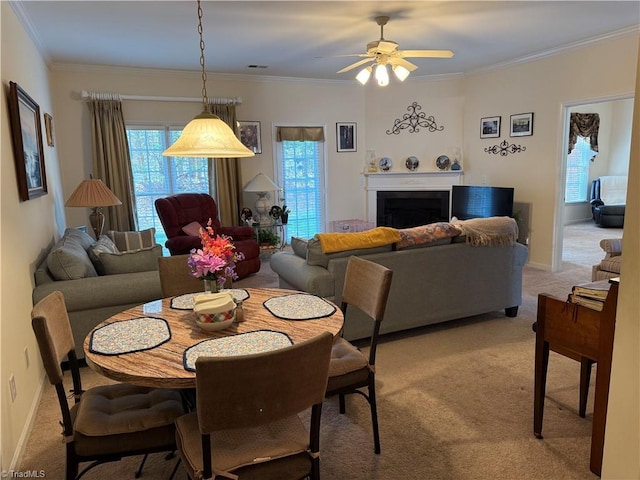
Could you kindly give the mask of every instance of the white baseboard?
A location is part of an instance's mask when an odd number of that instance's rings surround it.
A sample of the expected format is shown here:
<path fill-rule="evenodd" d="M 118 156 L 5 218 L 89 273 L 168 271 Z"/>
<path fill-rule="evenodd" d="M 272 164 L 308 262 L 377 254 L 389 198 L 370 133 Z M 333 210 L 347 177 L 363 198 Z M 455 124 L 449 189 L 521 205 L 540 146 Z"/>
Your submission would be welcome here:
<path fill-rule="evenodd" d="M 21 433 L 8 470 L 11 471 L 17 471 L 21 462 L 26 444 L 29 436 L 33 428 L 36 416 L 41 399 L 42 394 L 44 390 L 45 382 L 48 384 L 45 373 L 40 382 L 32 401 L 27 420 Z"/>

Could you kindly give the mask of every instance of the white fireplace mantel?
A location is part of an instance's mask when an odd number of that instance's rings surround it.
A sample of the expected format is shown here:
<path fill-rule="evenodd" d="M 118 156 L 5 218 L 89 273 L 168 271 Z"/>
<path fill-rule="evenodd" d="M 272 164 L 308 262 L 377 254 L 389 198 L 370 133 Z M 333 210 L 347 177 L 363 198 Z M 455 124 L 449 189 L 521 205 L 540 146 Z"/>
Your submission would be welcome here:
<path fill-rule="evenodd" d="M 453 185 L 462 185 L 463 171 L 446 171 L 444 172 L 403 172 L 365 173 L 365 190 L 367 197 L 367 221 L 376 223 L 376 213 L 377 191 L 451 191 Z"/>

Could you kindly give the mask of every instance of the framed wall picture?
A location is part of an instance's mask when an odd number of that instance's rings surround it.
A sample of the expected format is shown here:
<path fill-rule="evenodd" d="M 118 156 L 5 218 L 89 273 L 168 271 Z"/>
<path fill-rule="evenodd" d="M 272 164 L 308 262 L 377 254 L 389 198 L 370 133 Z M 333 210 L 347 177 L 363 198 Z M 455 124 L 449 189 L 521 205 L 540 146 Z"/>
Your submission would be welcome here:
<path fill-rule="evenodd" d="M 53 119 L 51 115 L 47 113 L 44 113 L 44 117 L 45 129 L 47 145 L 52 147 L 54 146 L 53 125 Z"/>
<path fill-rule="evenodd" d="M 262 152 L 261 140 L 260 121 L 239 121 L 240 137 L 241 143 L 256 154 L 261 154 Z"/>
<path fill-rule="evenodd" d="M 19 194 L 21 201 L 25 201 L 47 194 L 47 189 L 45 165 L 43 151 L 42 132 L 39 105 L 18 85 L 14 82 L 10 82 L 9 103 L 12 138 Z"/>
<path fill-rule="evenodd" d="M 495 116 L 493 117 L 487 117 L 481 118 L 481 123 L 480 138 L 500 138 L 501 116 Z"/>
<path fill-rule="evenodd" d="M 356 123 L 336 123 L 337 152 L 357 152 Z"/>
<path fill-rule="evenodd" d="M 531 136 L 533 133 L 533 113 L 527 113 L 512 115 L 510 117 L 510 136 L 512 137 Z"/>

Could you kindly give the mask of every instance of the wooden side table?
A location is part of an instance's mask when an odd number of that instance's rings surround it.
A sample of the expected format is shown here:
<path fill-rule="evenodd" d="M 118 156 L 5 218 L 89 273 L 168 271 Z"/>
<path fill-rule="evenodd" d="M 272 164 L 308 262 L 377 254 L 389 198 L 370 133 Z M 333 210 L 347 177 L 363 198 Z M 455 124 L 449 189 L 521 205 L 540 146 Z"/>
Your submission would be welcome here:
<path fill-rule="evenodd" d="M 597 311 L 543 294 L 539 295 L 538 300 L 535 357 L 534 408 L 534 433 L 537 438 L 542 438 L 542 427 L 547 370 L 550 349 L 571 358 L 578 359 L 582 362 L 597 362 L 595 394 L 590 461 L 590 470 L 597 475 L 601 474 L 608 396 L 609 392 L 618 290 L 618 282 L 613 280 L 602 311 Z"/>

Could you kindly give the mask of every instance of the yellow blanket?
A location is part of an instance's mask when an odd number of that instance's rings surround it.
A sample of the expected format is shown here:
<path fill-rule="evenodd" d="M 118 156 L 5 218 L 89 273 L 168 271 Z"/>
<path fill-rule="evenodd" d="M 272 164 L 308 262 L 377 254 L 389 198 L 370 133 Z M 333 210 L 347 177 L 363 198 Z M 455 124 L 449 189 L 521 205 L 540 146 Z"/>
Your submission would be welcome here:
<path fill-rule="evenodd" d="M 332 253 L 349 250 L 365 248 L 373 248 L 398 242 L 401 238 L 400 234 L 396 229 L 388 227 L 378 227 L 367 231 L 351 233 L 323 233 L 317 234 L 323 253 Z"/>

